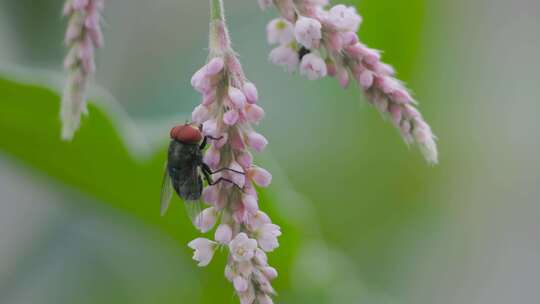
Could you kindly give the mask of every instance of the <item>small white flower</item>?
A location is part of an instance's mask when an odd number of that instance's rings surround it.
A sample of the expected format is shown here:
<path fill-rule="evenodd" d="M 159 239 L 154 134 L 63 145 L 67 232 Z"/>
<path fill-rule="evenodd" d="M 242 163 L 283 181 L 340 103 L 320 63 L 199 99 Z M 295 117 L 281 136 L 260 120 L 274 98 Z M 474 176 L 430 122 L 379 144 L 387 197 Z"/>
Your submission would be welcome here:
<path fill-rule="evenodd" d="M 279 44 L 284 45 L 290 43 L 294 38 L 293 26 L 290 22 L 286 20 L 281 18 L 277 18 L 269 22 L 266 29 L 267 31 L 267 38 L 269 44 Z"/>
<path fill-rule="evenodd" d="M 237 235 L 229 244 L 229 248 L 233 258 L 235 261 L 240 262 L 247 261 L 253 258 L 255 250 L 257 247 L 257 241 L 254 239 L 250 239 L 246 234 L 242 232 Z"/>
<path fill-rule="evenodd" d="M 257 248 L 255 252 L 254 261 L 260 266 L 267 266 L 268 264 L 268 260 L 267 256 L 265 252 L 259 248 Z"/>
<path fill-rule="evenodd" d="M 280 46 L 275 48 L 270 52 L 269 57 L 270 62 L 276 65 L 282 66 L 286 68 L 288 72 L 292 72 L 296 70 L 299 62 L 298 53 L 289 46 Z"/>
<path fill-rule="evenodd" d="M 220 243 L 223 244 L 227 244 L 231 241 L 232 235 L 232 230 L 230 226 L 226 224 L 220 224 L 216 230 L 215 235 L 215 240 Z"/>
<path fill-rule="evenodd" d="M 274 224 L 268 223 L 261 226 L 256 233 L 257 237 L 257 242 L 261 249 L 267 252 L 270 252 L 280 246 L 277 239 L 281 234 L 280 227 Z"/>
<path fill-rule="evenodd" d="M 307 48 L 309 49 L 318 48 L 322 37 L 321 26 L 320 22 L 316 19 L 304 17 L 300 17 L 300 19 L 296 22 L 294 31 L 295 33 L 296 40 Z"/>
<path fill-rule="evenodd" d="M 265 213 L 264 212 L 259 210 L 253 215 L 249 217 L 248 225 L 251 230 L 257 230 L 265 224 L 271 223 L 270 217 Z"/>
<path fill-rule="evenodd" d="M 247 291 L 248 287 L 249 287 L 248 282 L 245 278 L 241 276 L 238 276 L 233 279 L 233 283 L 235 290 L 239 292 L 243 292 Z"/>
<path fill-rule="evenodd" d="M 198 238 L 188 243 L 189 247 L 195 250 L 193 255 L 193 259 L 199 262 L 197 266 L 203 267 L 208 265 L 212 259 L 216 248 L 216 243 L 207 239 L 203 238 Z"/>
<path fill-rule="evenodd" d="M 323 59 L 315 54 L 311 53 L 304 56 L 300 65 L 300 74 L 306 76 L 310 80 L 314 80 L 319 79 L 327 75 L 327 68 L 326 64 Z"/>
<path fill-rule="evenodd" d="M 346 31 L 356 32 L 362 20 L 361 16 L 357 13 L 355 7 L 348 7 L 344 5 L 340 4 L 335 6 L 330 9 L 328 16 L 328 21 L 341 30 Z"/>
<path fill-rule="evenodd" d="M 217 220 L 218 215 L 218 211 L 213 207 L 211 207 L 204 210 L 196 217 L 195 222 L 196 227 L 203 233 L 205 233 L 211 230 L 214 226 Z"/>

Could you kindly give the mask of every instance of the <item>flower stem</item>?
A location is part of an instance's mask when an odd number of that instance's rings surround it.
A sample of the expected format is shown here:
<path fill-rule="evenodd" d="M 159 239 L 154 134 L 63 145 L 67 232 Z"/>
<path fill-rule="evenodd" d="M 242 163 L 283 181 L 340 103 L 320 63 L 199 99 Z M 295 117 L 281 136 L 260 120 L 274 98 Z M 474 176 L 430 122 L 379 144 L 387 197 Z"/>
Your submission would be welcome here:
<path fill-rule="evenodd" d="M 230 40 L 228 32 L 225 21 L 223 4 L 223 0 L 210 0 L 210 9 L 211 13 L 210 28 L 210 37 L 209 42 L 210 56 L 213 57 L 217 56 L 221 56 L 231 51 L 230 46 Z"/>
<path fill-rule="evenodd" d="M 223 1 L 221 0 L 210 0 L 211 12 L 211 20 L 220 20 L 223 22 L 224 22 L 223 3 Z"/>

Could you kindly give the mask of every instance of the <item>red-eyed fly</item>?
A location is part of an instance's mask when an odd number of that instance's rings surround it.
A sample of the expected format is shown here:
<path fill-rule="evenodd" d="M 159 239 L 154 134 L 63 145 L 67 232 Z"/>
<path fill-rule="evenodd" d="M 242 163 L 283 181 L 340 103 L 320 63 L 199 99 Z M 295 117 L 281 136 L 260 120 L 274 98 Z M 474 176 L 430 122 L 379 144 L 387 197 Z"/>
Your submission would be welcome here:
<path fill-rule="evenodd" d="M 203 161 L 203 151 L 207 144 L 208 139 L 215 140 L 219 140 L 222 138 L 215 138 L 208 136 L 203 136 L 200 129 L 190 123 L 173 127 L 170 133 L 171 140 L 168 151 L 168 160 L 166 164 L 161 192 L 161 213 L 162 217 L 166 213 L 173 195 L 172 188 L 185 203 L 188 210 L 193 210 L 200 209 L 200 200 L 203 188 L 203 176 L 209 185 L 214 185 L 221 182 L 228 182 L 237 186 L 234 182 L 221 176 L 217 181 L 213 181 L 211 175 L 224 171 L 229 171 L 241 174 L 245 173 L 228 168 L 222 168 L 213 172 Z"/>

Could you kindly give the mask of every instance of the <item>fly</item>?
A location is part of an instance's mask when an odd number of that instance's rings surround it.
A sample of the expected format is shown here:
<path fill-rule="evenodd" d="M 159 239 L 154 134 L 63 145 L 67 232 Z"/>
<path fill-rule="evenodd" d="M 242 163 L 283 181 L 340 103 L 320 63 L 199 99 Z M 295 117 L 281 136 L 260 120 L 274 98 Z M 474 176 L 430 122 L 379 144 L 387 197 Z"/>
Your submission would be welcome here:
<path fill-rule="evenodd" d="M 189 210 L 199 206 L 198 204 L 202 194 L 204 178 L 209 185 L 213 185 L 223 182 L 228 182 L 235 185 L 239 188 L 234 182 L 221 176 L 217 181 L 213 181 L 211 176 L 216 173 L 224 171 L 229 171 L 244 175 L 244 172 L 238 171 L 228 168 L 222 168 L 213 172 L 208 165 L 203 162 L 203 151 L 207 145 L 208 139 L 215 140 L 219 140 L 222 138 L 214 138 L 210 136 L 203 136 L 200 129 L 190 123 L 173 127 L 170 133 L 171 140 L 168 151 L 168 158 L 165 169 L 161 192 L 161 213 L 162 217 L 166 213 L 173 195 L 172 188 L 185 203 Z"/>

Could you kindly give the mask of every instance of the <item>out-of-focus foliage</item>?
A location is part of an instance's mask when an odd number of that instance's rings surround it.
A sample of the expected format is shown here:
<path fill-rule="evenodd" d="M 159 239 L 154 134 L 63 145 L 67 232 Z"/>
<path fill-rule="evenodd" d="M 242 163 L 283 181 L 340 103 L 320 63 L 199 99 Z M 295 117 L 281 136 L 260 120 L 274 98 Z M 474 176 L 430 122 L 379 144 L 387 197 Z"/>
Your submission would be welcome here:
<path fill-rule="evenodd" d="M 190 255 L 191 251 L 184 245 L 198 235 L 185 215 L 182 203 L 176 197 L 167 217 L 159 217 L 159 196 L 166 154 L 166 148 L 160 149 L 147 160 L 136 159 L 126 148 L 121 138 L 106 114 L 97 107 L 90 105 L 89 115 L 80 131 L 73 142 L 61 142 L 58 131 L 60 127 L 58 116 L 59 96 L 51 91 L 37 86 L 20 84 L 0 78 L 0 133 L 9 135 L 2 138 L 0 149 L 46 175 L 113 207 L 135 216 L 152 226 L 157 226 L 178 241 L 185 255 Z M 201 270 L 193 279 L 202 290 L 213 290 L 198 295 L 203 303 L 215 303 L 215 299 L 231 299 L 231 287 L 223 277 L 224 256 L 217 253 L 217 257 L 208 269 Z M 290 243 L 295 237 L 295 230 L 289 225 L 277 222 L 286 228 L 287 234 L 280 241 L 289 250 L 279 251 L 272 255 L 272 262 L 284 269 L 290 268 L 295 245 Z M 185 287 L 177 290 L 157 290 L 171 295 L 159 295 L 168 299 L 185 298 Z M 289 283 L 286 274 L 275 286 L 286 289 Z M 272 206 L 272 201 L 262 192 L 264 205 Z M 162 282 L 170 288 L 170 282 Z"/>

